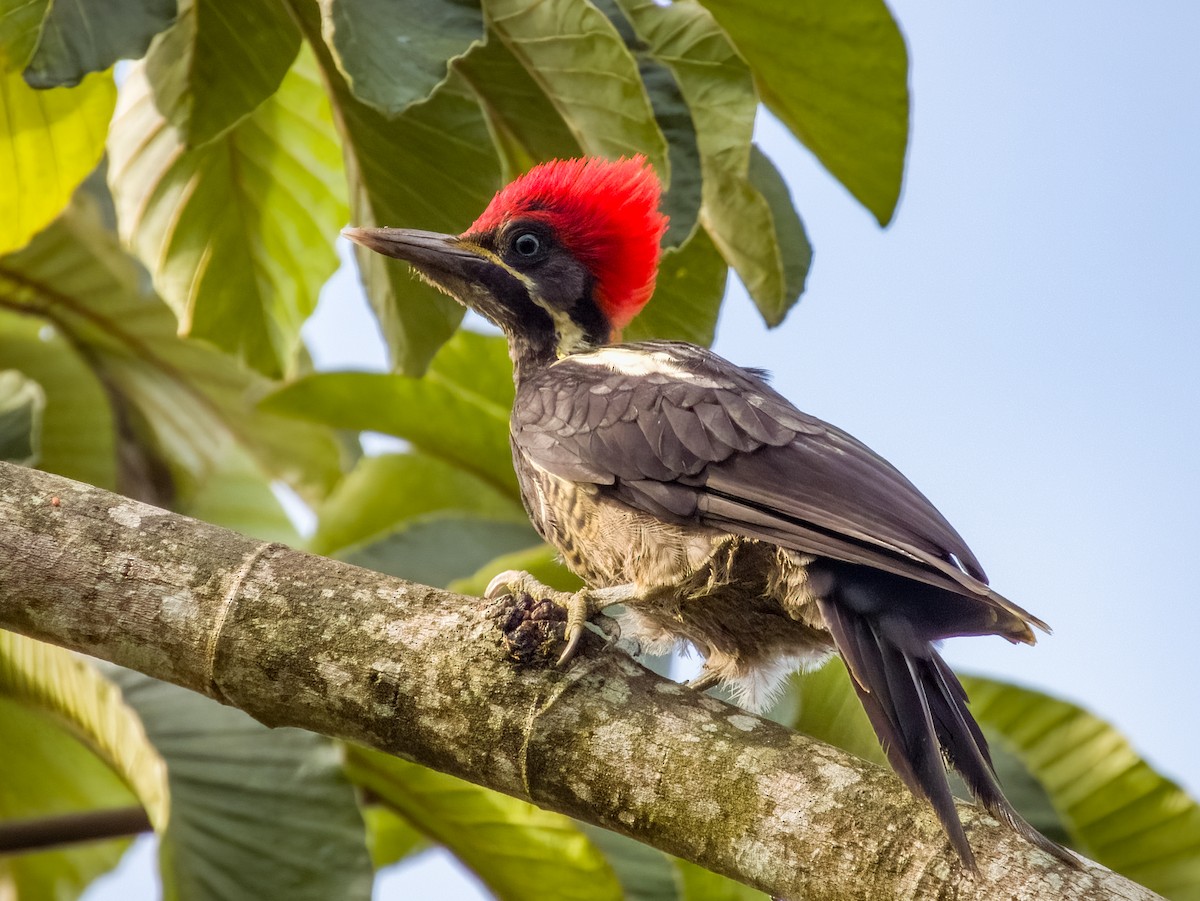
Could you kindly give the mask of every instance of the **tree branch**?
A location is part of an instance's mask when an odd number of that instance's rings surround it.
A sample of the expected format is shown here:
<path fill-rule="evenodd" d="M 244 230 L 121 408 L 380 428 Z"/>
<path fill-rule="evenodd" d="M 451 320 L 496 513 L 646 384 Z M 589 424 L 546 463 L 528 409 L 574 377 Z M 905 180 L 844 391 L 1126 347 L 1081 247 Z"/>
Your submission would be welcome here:
<path fill-rule="evenodd" d="M 299 727 L 370 746 L 622 833 L 778 896 L 809 899 L 894 898 L 1150 899 L 1158 896 L 1094 864 L 1074 872 L 967 805 L 961 811 L 982 871 L 974 878 L 958 864 L 932 814 L 887 771 L 657 676 L 592 637 L 568 670 L 516 668 L 507 658 L 482 602 L 235 534 L 57 476 L 0 463 L 0 626 L 113 661 L 236 705 L 268 725 Z"/>

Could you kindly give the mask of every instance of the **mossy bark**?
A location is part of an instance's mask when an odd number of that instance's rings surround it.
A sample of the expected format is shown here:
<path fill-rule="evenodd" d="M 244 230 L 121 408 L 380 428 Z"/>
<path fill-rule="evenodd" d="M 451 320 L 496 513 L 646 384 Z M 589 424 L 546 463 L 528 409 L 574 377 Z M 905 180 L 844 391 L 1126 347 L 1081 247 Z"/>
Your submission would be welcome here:
<path fill-rule="evenodd" d="M 978 877 L 963 871 L 930 811 L 914 799 L 890 772 L 661 678 L 591 636 L 568 669 L 517 667 L 506 654 L 489 604 L 240 535 L 48 474 L 0 463 L 0 626 L 141 670 L 241 708 L 270 726 L 293 725 L 370 746 L 625 834 L 781 897 L 802 899 L 1149 899 L 1157 896 L 1095 865 L 1072 871 L 967 805 L 961 811 L 981 869 Z"/>

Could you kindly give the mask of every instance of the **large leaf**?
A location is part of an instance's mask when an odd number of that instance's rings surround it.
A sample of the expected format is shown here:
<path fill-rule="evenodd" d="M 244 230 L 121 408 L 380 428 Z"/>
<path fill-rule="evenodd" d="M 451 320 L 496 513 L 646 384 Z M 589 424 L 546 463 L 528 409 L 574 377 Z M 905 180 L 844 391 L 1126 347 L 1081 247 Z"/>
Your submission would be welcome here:
<path fill-rule="evenodd" d="M 558 558 L 557 550 L 544 543 L 539 544 L 493 558 L 473 574 L 459 578 L 447 586 L 451 590 L 461 594 L 482 596 L 492 578 L 505 570 L 515 570 L 529 573 L 546 586 L 564 591 L 575 591 L 584 586 L 579 577 L 570 572 Z"/>
<path fill-rule="evenodd" d="M 146 58 L 146 69 L 157 107 L 182 133 L 183 142 L 192 147 L 208 142 L 242 120 L 278 89 L 299 51 L 301 38 L 297 27 L 284 6 L 274 2 L 242 2 L 238 0 L 181 0 L 178 20 L 153 43 Z M 314 107 L 293 103 L 293 109 L 304 119 L 327 117 L 323 102 Z"/>
<path fill-rule="evenodd" d="M 638 36 L 673 74 L 693 119 L 703 181 L 701 219 L 724 259 L 733 266 L 769 325 L 777 325 L 802 292 L 811 250 L 785 188 L 766 159 L 751 153 L 751 141 L 758 100 L 751 73 L 727 36 L 708 11 L 691 0 L 661 6 L 651 0 L 616 0 Z"/>
<path fill-rule="evenodd" d="M 364 457 L 319 509 L 318 527 L 311 543 L 313 552 L 328 555 L 359 545 L 371 543 L 398 529 L 435 516 L 461 516 L 466 513 L 488 519 L 525 524 L 524 510 L 513 499 L 467 471 L 439 459 L 416 453 Z"/>
<path fill-rule="evenodd" d="M 514 395 L 511 368 L 504 339 L 460 330 L 438 355 L 423 378 L 348 372 L 307 376 L 265 398 L 262 407 L 271 412 L 312 420 L 339 428 L 376 431 L 403 437 L 421 450 L 474 474 L 515 499 L 518 495 L 508 441 L 508 420 Z"/>
<path fill-rule="evenodd" d="M 663 255 L 652 300 L 624 331 L 624 339 L 630 341 L 657 338 L 682 340 L 704 345 L 712 344 L 718 316 L 727 281 L 728 267 L 705 230 L 697 230 L 683 246 L 668 249 Z"/>
<path fill-rule="evenodd" d="M 465 56 L 453 62 L 453 77 L 462 81 L 475 97 L 485 116 L 494 143 L 501 156 L 505 181 L 511 180 L 538 162 L 558 158 L 565 159 L 580 156 L 583 152 L 577 140 L 543 90 L 495 33 L 489 33 L 486 43 L 475 47 Z"/>
<path fill-rule="evenodd" d="M 119 690 L 90 664 L 66 650 L 8 632 L 0 632 L 0 696 L 45 713 L 80 736 L 93 751 L 100 756 L 133 792 L 155 826 L 164 827 L 168 819 L 168 787 L 163 762 L 150 742 L 138 716 L 125 702 Z"/>
<path fill-rule="evenodd" d="M 51 0 L 0 0 L 0 75 L 23 70 L 35 50 L 41 30 L 41 25 Z"/>
<path fill-rule="evenodd" d="M 40 455 L 41 425 L 45 403 L 45 394 L 41 386 L 15 369 L 0 370 L 0 461 L 25 465 L 34 465 Z"/>
<path fill-rule="evenodd" d="M 676 864 L 678 868 L 683 886 L 682 897 L 683 901 L 767 901 L 767 895 L 752 888 L 682 860 L 677 860 Z"/>
<path fill-rule="evenodd" d="M 306 38 L 314 48 L 335 110 L 335 120 L 341 133 L 350 193 L 352 223 L 361 226 L 412 226 L 455 234 L 464 230 L 482 210 L 499 185 L 499 165 L 481 109 L 463 86 L 447 82 L 426 102 L 412 106 L 402 115 L 391 120 L 354 96 L 322 39 L 320 12 L 314 0 L 289 0 Z M 422 372 L 439 346 L 452 335 L 464 313 L 459 305 L 412 277 L 407 266 L 356 246 L 355 253 L 368 296 L 380 325 L 394 366 L 409 375 Z"/>
<path fill-rule="evenodd" d="M 42 416 L 38 466 L 42 469 L 111 490 L 117 487 L 116 433 L 112 412 L 102 385 L 91 370 L 62 335 L 47 329 L 42 321 L 0 309 L 0 360 L 37 383 L 46 397 Z M 0 307 L 5 306 L 5 297 L 15 288 L 0 276 Z"/>
<path fill-rule="evenodd" d="M 570 818 L 378 752 L 348 745 L 346 752 L 348 776 L 359 785 L 367 788 L 432 840 L 449 848 L 466 865 L 503 901 L 525 901 L 535 886 L 537 896 L 568 901 L 598 901 L 625 897 L 612 869 L 576 824 Z"/>
<path fill-rule="evenodd" d="M 553 4 L 532 0 L 484 0 L 484 10 L 493 32 L 501 38 L 541 87 L 588 155 L 615 157 L 645 154 L 665 182 L 669 182 L 667 147 L 633 57 L 609 20 L 586 0 L 562 0 Z"/>
<path fill-rule="evenodd" d="M 779 302 L 771 304 L 771 295 L 754 297 L 755 302 L 768 326 L 773 327 L 779 325 L 803 291 L 812 259 L 812 248 L 783 178 L 768 157 L 757 146 L 753 144 L 749 174 L 750 182 L 767 204 L 771 225 L 768 231 L 777 247 L 781 264 L 782 290 L 776 297 Z"/>
<path fill-rule="evenodd" d="M 180 135 L 155 108 L 144 67 L 137 66 L 125 82 L 109 142 L 110 174 L 122 234 L 153 273 L 156 288 L 177 314 L 182 333 L 210 341 L 271 376 L 289 367 L 298 347 L 300 327 L 314 308 L 319 290 L 338 265 L 332 242 L 348 215 L 338 147 L 327 103 L 310 56 L 302 55 L 276 92 L 245 120 L 206 146 L 187 151 Z"/>
<path fill-rule="evenodd" d="M 327 430 L 259 412 L 250 404 L 250 395 L 265 389 L 265 382 L 247 374 L 229 359 L 207 347 L 175 336 L 175 319 L 159 299 L 147 290 L 145 273 L 126 255 L 85 198 L 79 198 L 65 214 L 23 250 L 0 259 L 0 306 L 41 319 L 69 341 L 89 364 L 130 427 L 170 465 L 174 478 L 187 490 L 212 469 L 228 441 L 238 442 L 272 478 L 282 478 L 311 500 L 323 497 L 341 476 L 338 449 Z"/>
<path fill-rule="evenodd" d="M 964 678 L 976 719 L 996 732 L 1042 785 L 1079 849 L 1099 862 L 1164 895 L 1180 901 L 1200 898 L 1200 806 L 1179 786 L 1155 772 L 1111 725 L 1071 703 L 1031 690 L 980 678 Z"/>
<path fill-rule="evenodd" d="M 65 650 L 10 633 L 0 632 L 0 773 L 0 820 L 37 820 L 144 806 L 155 820 L 164 824 L 167 813 L 166 769 L 145 734 L 138 716 L 124 703 L 119 691 L 83 660 Z M 68 899 L 76 897 L 91 880 L 115 866 L 128 844 L 125 840 L 81 843 L 40 852 L 0 857 L 0 897 L 24 899 Z"/>
<path fill-rule="evenodd" d="M 340 560 L 422 584 L 446 587 L 480 569 L 496 558 L 528 547 L 539 538 L 528 523 L 492 520 L 470 515 L 450 516 L 440 515 L 407 523 L 372 542 L 349 549 L 339 554 Z"/>
<path fill-rule="evenodd" d="M 448 65 L 484 38 L 483 16 L 476 0 L 343 0 L 320 0 L 324 33 L 339 67 L 356 97 L 388 115 L 395 115 L 426 98 L 448 77 Z"/>
<path fill-rule="evenodd" d="M 343 775 L 339 749 L 331 740 L 292 728 L 269 729 L 236 709 L 131 671 L 111 669 L 129 704 L 139 712 L 148 734 L 166 762 L 172 800 L 170 821 L 160 843 L 163 890 L 166 901 L 220 898 L 229 901 L 269 898 L 308 899 L 370 899 L 372 874 L 363 825 L 352 788 Z"/>
<path fill-rule="evenodd" d="M 427 846 L 427 842 L 419 831 L 389 808 L 377 803 L 372 803 L 364 808 L 362 813 L 367 829 L 367 839 L 373 865 L 377 870 L 396 863 Z"/>
<path fill-rule="evenodd" d="M 228 444 L 215 468 L 180 509 L 181 513 L 240 532 L 245 535 L 263 540 L 299 546 L 300 537 L 267 481 L 246 452 L 235 444 Z"/>
<path fill-rule="evenodd" d="M 77 88 L 39 91 L 27 86 L 18 73 L 0 74 L 0 185 L 0 255 L 19 249 L 65 208 L 76 188 L 97 165 L 103 153 L 106 132 L 117 94 L 110 74 L 98 74 L 87 79 Z"/>
<path fill-rule="evenodd" d="M 87 811 L 126 808 L 137 801 L 117 775 L 81 741 L 47 714 L 8 699 L 0 690 L 0 770 L 5 774 L 0 783 L 0 821 L 20 821 L 69 816 Z M 91 881 L 116 866 L 129 843 L 126 839 L 76 844 L 34 853 L 0 854 L 0 896 L 6 899 L 71 901 L 79 896 Z"/>
<path fill-rule="evenodd" d="M 908 56 L 901 32 L 883 0 L 762 0 L 753 4 L 737 0 L 703 0 L 753 70 L 758 91 L 764 102 L 883 225 L 891 220 L 900 194 L 908 135 Z"/>
<path fill-rule="evenodd" d="M 83 2 L 44 2 L 33 0 L 32 5 L 41 7 L 44 11 L 38 43 L 24 75 L 30 85 L 40 88 L 76 85 L 89 73 L 107 69 L 120 59 L 134 59 L 142 57 L 153 37 L 168 26 L 176 16 L 176 0 L 90 0 Z"/>

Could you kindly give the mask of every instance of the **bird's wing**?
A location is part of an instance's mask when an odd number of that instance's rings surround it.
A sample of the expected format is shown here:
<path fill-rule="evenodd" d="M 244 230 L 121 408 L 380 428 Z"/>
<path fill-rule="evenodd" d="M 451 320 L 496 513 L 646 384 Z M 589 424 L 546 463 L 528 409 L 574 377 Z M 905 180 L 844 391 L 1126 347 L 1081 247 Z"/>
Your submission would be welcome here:
<path fill-rule="evenodd" d="M 640 510 L 675 521 L 691 521 L 809 553 L 874 567 L 966 595 L 994 599 L 1033 623 L 1037 621 L 989 590 L 981 565 L 952 526 L 896 468 L 842 430 L 799 411 L 752 371 L 741 369 L 703 348 L 672 342 L 643 342 L 567 357 L 522 384 L 513 415 L 513 443 L 530 463 L 560 478 L 594 485 Z"/>

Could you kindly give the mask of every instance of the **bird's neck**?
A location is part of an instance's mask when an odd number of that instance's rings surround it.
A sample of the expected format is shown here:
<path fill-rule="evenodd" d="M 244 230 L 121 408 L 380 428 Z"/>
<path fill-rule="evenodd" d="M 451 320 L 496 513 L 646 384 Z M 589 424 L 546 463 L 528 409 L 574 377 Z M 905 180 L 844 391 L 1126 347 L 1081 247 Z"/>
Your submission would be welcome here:
<path fill-rule="evenodd" d="M 565 334 L 561 331 L 530 334 L 511 334 L 507 336 L 514 373 L 514 380 L 518 386 L 526 379 L 532 377 L 557 361 L 573 354 L 591 352 L 608 342 L 598 341 L 580 331 L 576 330 Z"/>

